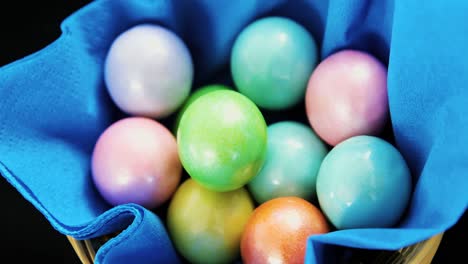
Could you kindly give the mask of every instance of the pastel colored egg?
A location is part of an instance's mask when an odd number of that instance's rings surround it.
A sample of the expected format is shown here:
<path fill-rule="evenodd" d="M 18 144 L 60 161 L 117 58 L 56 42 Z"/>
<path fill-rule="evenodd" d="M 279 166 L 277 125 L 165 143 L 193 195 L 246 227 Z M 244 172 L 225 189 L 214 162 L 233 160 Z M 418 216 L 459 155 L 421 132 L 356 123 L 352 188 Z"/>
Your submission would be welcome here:
<path fill-rule="evenodd" d="M 178 189 L 171 200 L 168 210 L 167 219 L 168 230 L 174 244 L 177 249 L 181 254 L 185 258 L 191 263 L 199 263 L 203 264 L 216 263 L 231 263 L 239 257 L 241 236 L 245 225 L 254 209 L 254 204 L 247 191 L 243 188 L 228 192 L 216 192 L 205 188 L 191 179 L 187 179 Z"/>
<path fill-rule="evenodd" d="M 267 130 L 268 136 L 267 154 L 265 162 L 260 173 L 253 178 L 248 184 L 249 189 L 255 199 L 259 204 L 271 199 L 284 196 L 295 196 L 303 198 L 307 200 L 314 200 L 316 197 L 316 177 L 322 161 L 328 152 L 327 146 L 322 141 L 313 131 L 310 127 L 300 123 L 292 121 L 282 121 L 270 125 Z"/>
<path fill-rule="evenodd" d="M 303 100 L 309 78 L 318 61 L 317 46 L 313 36 L 300 24 L 288 18 L 282 17 L 267 17 L 255 21 L 242 30 L 236 39 L 231 54 L 231 71 L 236 88 L 262 108 L 273 110 L 285 109 L 295 105 Z"/>
<path fill-rule="evenodd" d="M 157 118 L 163 118 L 175 112 L 189 95 L 192 84 L 194 71 L 191 55 L 183 40 L 171 31 L 161 26 L 150 24 L 141 24 L 133 27 L 120 34 L 113 42 L 108 52 L 105 62 L 104 76 L 107 89 L 114 103 L 123 111 L 130 115 Z"/>
<path fill-rule="evenodd" d="M 203 95 L 204 95 L 210 92 L 225 89 L 232 89 L 229 87 L 224 85 L 218 84 L 210 84 L 212 85 L 208 85 L 201 87 L 195 91 L 191 94 L 183 105 L 178 111 L 175 122 L 174 123 L 174 132 L 177 133 L 178 128 L 180 121 L 181 118 L 183 114 L 188 107 L 190 105 L 197 99 Z"/>
<path fill-rule="evenodd" d="M 97 189 L 104 199 L 112 205 L 118 205 L 128 203 L 134 203 L 139 204 L 149 209 L 155 208 L 168 200 L 175 191 L 180 181 L 182 171 L 182 167 L 178 156 L 176 140 L 169 130 L 159 123 L 151 119 L 142 117 L 130 117 L 119 120 L 111 125 L 101 134 L 96 143 L 92 155 L 92 177 Z"/>
<path fill-rule="evenodd" d="M 337 229 L 364 228 L 382 228 L 394 226 L 400 219 L 409 201 L 411 193 L 411 176 L 405 160 L 400 153 L 394 146 L 380 138 L 371 136 L 357 136 L 348 139 L 335 146 L 324 159 L 317 178 L 317 193 L 320 206 L 324 213 Z"/>
<path fill-rule="evenodd" d="M 229 191 L 245 186 L 259 171 L 265 161 L 267 140 L 267 127 L 261 112 L 253 102 L 243 95 L 235 91 L 229 90 L 221 90 L 208 93 L 200 97 L 187 108 L 181 119 L 177 135 L 179 154 L 183 166 L 190 176 L 205 187 L 215 191 Z"/>
<path fill-rule="evenodd" d="M 323 234 L 330 231 L 328 224 L 325 217 L 320 210 L 312 204 L 301 198 L 297 197 L 280 197 L 267 201 L 256 208 L 247 223 L 241 241 L 241 255 L 244 264 L 261 263 L 277 263 L 300 264 L 304 263 L 307 239 L 312 235 Z"/>
<path fill-rule="evenodd" d="M 306 108 L 308 119 L 313 129 L 324 141 L 333 146 L 344 140 L 353 136 L 364 135 L 379 135 L 388 118 L 387 73 L 386 67 L 372 55 L 361 51 L 351 50 L 343 50 L 329 56 L 318 65 L 310 77 L 306 94 Z"/>

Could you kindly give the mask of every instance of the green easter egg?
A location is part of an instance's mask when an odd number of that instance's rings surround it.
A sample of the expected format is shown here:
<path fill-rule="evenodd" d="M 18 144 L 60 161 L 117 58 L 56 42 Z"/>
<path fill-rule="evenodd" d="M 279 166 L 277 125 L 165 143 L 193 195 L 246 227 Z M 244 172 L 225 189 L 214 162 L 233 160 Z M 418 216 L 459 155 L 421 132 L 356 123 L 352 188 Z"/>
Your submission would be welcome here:
<path fill-rule="evenodd" d="M 175 120 L 173 131 L 176 133 L 181 120 L 182 116 L 187 108 L 197 99 L 203 95 L 204 95 L 213 91 L 221 90 L 226 89 L 232 89 L 229 87 L 224 85 L 218 84 L 210 84 L 212 85 L 208 85 L 201 87 L 192 93 L 179 110 Z"/>
<path fill-rule="evenodd" d="M 216 191 L 230 191 L 242 187 L 258 173 L 264 162 L 266 154 L 267 138 L 267 127 L 263 115 L 255 104 L 245 96 L 233 90 L 221 90 L 208 93 L 200 97 L 187 108 L 181 119 L 177 133 L 179 155 L 184 168 L 193 179 L 207 188 Z"/>

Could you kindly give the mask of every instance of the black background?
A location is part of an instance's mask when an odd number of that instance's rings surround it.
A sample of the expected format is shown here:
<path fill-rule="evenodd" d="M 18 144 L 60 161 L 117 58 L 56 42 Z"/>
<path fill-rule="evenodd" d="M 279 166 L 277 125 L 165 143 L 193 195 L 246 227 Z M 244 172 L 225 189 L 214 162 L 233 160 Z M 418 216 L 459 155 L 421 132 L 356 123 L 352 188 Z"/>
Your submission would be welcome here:
<path fill-rule="evenodd" d="M 49 222 L 2 177 L 0 177 L 0 206 L 2 210 L 0 220 L 1 256 L 3 260 L 11 256 L 16 259 L 15 263 L 29 263 L 32 258 L 35 263 L 63 263 L 80 264 L 79 260 L 65 236 L 53 229 Z M 60 34 L 60 24 L 62 20 L 91 1 L 76 1 L 16 1 L 14 5 L 9 0 L 10 4 L 0 4 L 0 26 L 1 30 L 0 49 L 0 67 L 37 51 L 54 41 Z M 463 249 L 467 251 L 467 231 L 468 217 L 466 213 L 455 226 L 447 231 L 435 257 L 433 263 L 460 263 L 465 259 Z"/>

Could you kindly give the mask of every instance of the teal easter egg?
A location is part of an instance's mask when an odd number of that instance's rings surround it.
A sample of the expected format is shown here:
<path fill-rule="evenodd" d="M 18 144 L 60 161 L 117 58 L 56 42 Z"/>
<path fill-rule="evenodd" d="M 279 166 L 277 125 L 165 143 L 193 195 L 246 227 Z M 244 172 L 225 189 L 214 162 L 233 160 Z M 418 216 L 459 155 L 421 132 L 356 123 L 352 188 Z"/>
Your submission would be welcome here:
<path fill-rule="evenodd" d="M 316 179 L 321 164 L 328 151 L 327 147 L 323 141 L 316 135 L 310 127 L 300 123 L 291 121 L 283 121 L 272 124 L 268 127 L 268 134 L 267 155 L 265 163 L 260 173 L 249 182 L 248 187 L 254 198 L 259 204 L 278 197 L 287 196 L 294 196 L 313 201 L 316 197 Z"/>
<path fill-rule="evenodd" d="M 239 91 L 248 97 L 255 103 L 264 109 L 275 110 L 285 109 L 295 105 L 304 99 L 308 80 L 318 61 L 317 46 L 313 36 L 300 24 L 288 18 L 280 17 L 268 17 L 257 20 L 246 27 L 236 38 L 231 55 L 231 72 L 235 85 Z"/>
<path fill-rule="evenodd" d="M 409 169 L 403 157 L 395 147 L 385 140 L 371 136 L 356 136 L 343 141 L 334 147 L 323 160 L 317 179 L 317 193 L 320 206 L 323 212 L 337 229 L 364 228 L 382 228 L 394 226 L 400 219 L 409 201 L 411 193 L 411 178 Z"/>

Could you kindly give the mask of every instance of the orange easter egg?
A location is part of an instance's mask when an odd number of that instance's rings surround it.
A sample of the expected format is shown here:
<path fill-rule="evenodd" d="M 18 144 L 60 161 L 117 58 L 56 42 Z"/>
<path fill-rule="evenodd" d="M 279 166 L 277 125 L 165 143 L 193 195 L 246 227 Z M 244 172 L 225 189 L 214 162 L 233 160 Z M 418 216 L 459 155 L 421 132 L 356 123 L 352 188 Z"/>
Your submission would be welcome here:
<path fill-rule="evenodd" d="M 280 197 L 268 201 L 257 207 L 249 219 L 243 233 L 241 243 L 241 251 L 242 259 L 244 264 L 281 263 L 295 264 L 304 263 L 307 238 L 312 235 L 327 233 L 330 229 L 325 217 L 319 209 L 309 202 L 301 198 L 295 197 Z"/>

